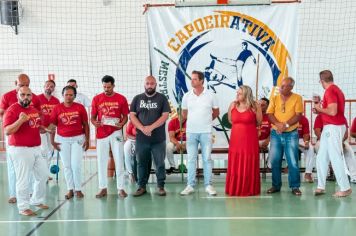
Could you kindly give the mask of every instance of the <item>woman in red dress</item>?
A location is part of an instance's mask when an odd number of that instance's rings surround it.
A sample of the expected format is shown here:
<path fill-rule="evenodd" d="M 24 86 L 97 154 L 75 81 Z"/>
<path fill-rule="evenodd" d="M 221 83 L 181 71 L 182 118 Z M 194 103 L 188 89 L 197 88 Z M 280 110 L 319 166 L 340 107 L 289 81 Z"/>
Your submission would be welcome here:
<path fill-rule="evenodd" d="M 257 126 L 262 122 L 262 115 L 261 106 L 253 100 L 253 97 L 251 88 L 247 86 L 240 86 L 237 95 L 236 101 L 233 101 L 229 107 L 228 116 L 232 126 L 229 148 L 228 161 L 228 167 L 227 171 L 225 193 L 231 196 L 251 196 L 260 194 L 259 150 Z"/>

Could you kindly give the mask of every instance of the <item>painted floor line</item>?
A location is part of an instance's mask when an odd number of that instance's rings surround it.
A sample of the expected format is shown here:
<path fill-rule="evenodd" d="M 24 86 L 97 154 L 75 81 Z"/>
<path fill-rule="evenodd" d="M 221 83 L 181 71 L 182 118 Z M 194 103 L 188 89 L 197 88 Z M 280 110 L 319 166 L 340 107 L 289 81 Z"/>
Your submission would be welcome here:
<path fill-rule="evenodd" d="M 33 229 L 26 234 L 26 236 L 29 236 L 36 232 L 43 224 L 47 222 L 49 218 L 61 208 L 64 204 L 68 202 L 68 200 L 62 200 L 60 204 L 53 209 L 47 216 L 42 219 L 44 220 L 35 221 L 33 221 L 37 223 L 37 224 Z M 97 172 L 96 172 L 90 176 L 83 184 L 82 182 L 82 187 L 84 187 L 89 181 L 93 179 L 93 177 L 97 175 Z"/>
<path fill-rule="evenodd" d="M 253 196 L 245 197 L 229 196 L 208 196 L 206 197 L 202 197 L 200 198 L 209 199 L 231 199 L 229 198 L 234 199 L 270 199 L 274 197 L 270 196 Z"/>
<path fill-rule="evenodd" d="M 320 216 L 304 216 L 298 217 L 288 216 L 266 217 L 268 216 L 262 217 L 246 217 L 242 216 L 240 217 L 184 217 L 152 218 L 138 218 L 106 219 L 83 219 L 61 220 L 46 220 L 45 223 L 54 223 L 87 222 L 112 222 L 143 221 L 167 221 L 178 220 L 182 221 L 191 220 L 343 220 L 347 219 L 356 220 L 356 216 L 342 216 L 336 217 L 324 216 L 326 217 Z M 21 221 L 0 221 L 0 224 L 23 223 L 39 223 L 43 220 L 23 220 Z"/>

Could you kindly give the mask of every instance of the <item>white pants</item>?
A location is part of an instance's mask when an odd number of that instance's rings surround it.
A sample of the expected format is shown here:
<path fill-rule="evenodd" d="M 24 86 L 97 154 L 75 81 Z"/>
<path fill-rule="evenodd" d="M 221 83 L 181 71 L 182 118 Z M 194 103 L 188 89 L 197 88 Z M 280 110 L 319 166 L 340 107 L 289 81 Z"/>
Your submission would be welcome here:
<path fill-rule="evenodd" d="M 10 157 L 10 154 L 8 142 L 8 137 L 6 134 L 4 140 L 5 141 L 6 155 L 7 165 L 8 183 L 8 187 L 9 197 L 11 198 L 16 197 L 16 176 L 14 166 L 12 161 Z"/>
<path fill-rule="evenodd" d="M 345 125 L 324 125 L 320 140 L 320 147 L 318 151 L 316 163 L 318 180 L 318 189 L 325 189 L 328 167 L 330 160 L 336 179 L 341 191 L 345 191 L 350 189 L 350 184 L 347 176 L 345 172 L 345 163 L 343 155 L 342 140 L 345 133 L 346 129 Z"/>
<path fill-rule="evenodd" d="M 44 204 L 45 199 L 46 195 L 46 179 L 47 181 L 46 163 L 45 159 L 42 157 L 40 147 L 21 147 L 9 146 L 10 157 L 14 166 L 16 177 L 16 187 L 17 205 L 20 212 L 30 208 L 30 204 L 35 205 Z M 31 199 L 30 196 L 30 178 L 33 174 L 34 178 L 34 189 Z"/>
<path fill-rule="evenodd" d="M 299 150 L 302 152 L 305 159 L 305 173 L 312 173 L 313 169 L 315 165 L 314 151 L 314 147 L 310 142 L 309 145 L 309 149 L 304 149 L 306 148 L 299 147 Z M 299 145 L 300 145 L 304 146 L 304 142 L 303 139 L 299 139 Z"/>
<path fill-rule="evenodd" d="M 354 154 L 353 148 L 351 147 L 347 141 L 344 142 L 344 147 L 343 152 L 344 150 L 344 156 L 346 163 L 348 169 L 350 173 L 350 177 L 353 179 L 356 179 L 356 160 Z"/>
<path fill-rule="evenodd" d="M 42 133 L 44 134 L 40 134 L 41 140 L 41 152 L 43 157 L 46 158 L 47 162 L 47 167 L 48 173 L 49 175 L 49 171 L 51 160 L 53 149 L 53 148 L 50 141 L 50 133 Z"/>
<path fill-rule="evenodd" d="M 354 155 L 354 152 L 352 148 L 347 141 L 344 141 L 344 149 L 343 147 L 344 156 L 346 163 L 348 169 L 350 173 L 350 177 L 353 179 L 356 179 L 356 159 Z M 315 151 L 317 154 L 319 149 L 320 143 L 320 141 L 316 141 L 318 142 L 315 145 Z"/>
<path fill-rule="evenodd" d="M 173 143 L 172 142 L 168 142 L 166 146 L 166 155 L 169 165 L 169 166 L 174 168 L 176 167 L 174 157 L 174 153 L 176 150 L 176 145 Z"/>
<path fill-rule="evenodd" d="M 82 183 L 81 178 L 82 178 L 81 173 L 82 166 L 83 150 L 82 146 L 84 142 L 85 137 L 82 135 L 71 137 L 62 137 L 57 134 L 56 137 L 56 141 L 60 143 L 60 149 L 59 153 L 64 167 L 64 174 L 68 190 L 81 191 L 81 187 Z"/>
<path fill-rule="evenodd" d="M 117 189 L 121 191 L 124 187 L 124 163 L 123 146 L 123 142 L 122 131 L 118 130 L 113 133 L 109 136 L 105 138 L 101 139 L 97 139 L 97 150 L 98 172 L 99 188 L 102 189 L 107 188 L 108 184 L 107 177 L 107 170 L 109 155 L 110 146 L 111 146 L 111 150 L 114 158 L 115 164 L 116 175 L 117 183 Z"/>
<path fill-rule="evenodd" d="M 268 153 L 264 155 L 267 155 L 266 159 L 266 163 L 265 163 L 269 169 L 270 167 L 271 169 L 271 161 L 269 157 L 268 159 Z M 261 144 L 264 143 L 266 139 L 262 139 L 264 140 L 259 140 L 259 146 L 263 145 Z M 270 148 L 270 144 L 268 144 L 267 149 L 268 152 Z M 262 156 L 261 154 L 260 157 Z M 264 164 L 263 165 L 264 167 Z"/>
<path fill-rule="evenodd" d="M 133 172 L 133 162 L 134 164 L 133 158 L 136 158 L 135 147 L 135 143 L 136 141 L 132 139 L 127 139 L 124 145 L 124 151 L 125 163 L 126 171 L 130 174 L 134 173 Z"/>

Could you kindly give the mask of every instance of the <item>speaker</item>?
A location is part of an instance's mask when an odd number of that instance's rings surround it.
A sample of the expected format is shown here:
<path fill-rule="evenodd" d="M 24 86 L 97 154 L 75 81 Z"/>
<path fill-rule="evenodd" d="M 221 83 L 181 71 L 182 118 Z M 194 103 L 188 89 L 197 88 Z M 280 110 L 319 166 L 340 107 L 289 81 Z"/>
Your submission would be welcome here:
<path fill-rule="evenodd" d="M 9 25 L 14 26 L 19 25 L 19 16 L 18 5 L 18 1 L 9 1 L 1 0 L 0 3 L 1 20 L 1 24 L 5 25 Z"/>

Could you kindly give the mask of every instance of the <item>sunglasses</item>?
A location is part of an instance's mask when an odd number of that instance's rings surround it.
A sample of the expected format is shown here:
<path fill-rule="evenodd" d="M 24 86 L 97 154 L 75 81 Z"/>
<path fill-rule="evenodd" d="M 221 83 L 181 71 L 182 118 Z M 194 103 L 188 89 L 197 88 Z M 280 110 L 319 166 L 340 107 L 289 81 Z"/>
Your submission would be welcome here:
<path fill-rule="evenodd" d="M 281 105 L 281 112 L 284 113 L 286 112 L 285 103 L 284 101 Z"/>

